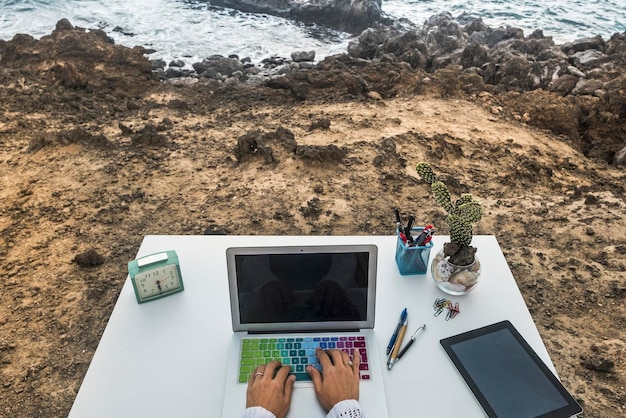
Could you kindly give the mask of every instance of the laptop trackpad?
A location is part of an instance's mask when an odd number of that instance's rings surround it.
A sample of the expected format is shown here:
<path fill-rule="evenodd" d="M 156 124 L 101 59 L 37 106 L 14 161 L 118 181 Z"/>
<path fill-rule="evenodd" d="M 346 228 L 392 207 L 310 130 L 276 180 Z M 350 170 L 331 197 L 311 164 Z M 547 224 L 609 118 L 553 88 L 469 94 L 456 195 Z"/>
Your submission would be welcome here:
<path fill-rule="evenodd" d="M 291 418 L 308 417 L 315 418 L 319 417 L 322 418 L 326 417 L 326 411 L 321 406 L 316 396 L 312 384 L 300 386 L 298 385 L 294 386 L 291 405 L 287 418 Z"/>

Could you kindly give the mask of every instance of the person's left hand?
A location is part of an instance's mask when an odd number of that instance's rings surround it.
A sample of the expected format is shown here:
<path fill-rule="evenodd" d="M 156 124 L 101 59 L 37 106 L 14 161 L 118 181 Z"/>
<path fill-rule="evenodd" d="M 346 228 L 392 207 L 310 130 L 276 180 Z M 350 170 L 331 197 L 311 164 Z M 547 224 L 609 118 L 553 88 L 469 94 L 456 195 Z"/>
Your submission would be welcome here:
<path fill-rule="evenodd" d="M 289 410 L 294 383 L 296 379 L 294 375 L 289 375 L 290 370 L 290 366 L 281 366 L 281 363 L 277 361 L 272 361 L 265 365 L 259 366 L 250 375 L 246 396 L 246 407 L 260 406 L 273 413 L 278 418 L 284 418 Z M 275 377 L 276 368 L 278 371 Z"/>

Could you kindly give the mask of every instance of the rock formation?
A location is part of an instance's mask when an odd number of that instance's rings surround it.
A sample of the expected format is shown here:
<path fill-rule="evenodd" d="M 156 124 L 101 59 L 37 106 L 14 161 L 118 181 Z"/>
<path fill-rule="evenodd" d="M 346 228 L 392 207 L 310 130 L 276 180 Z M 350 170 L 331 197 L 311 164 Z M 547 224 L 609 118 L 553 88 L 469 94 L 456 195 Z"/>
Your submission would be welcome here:
<path fill-rule="evenodd" d="M 250 13 L 263 13 L 296 20 L 306 23 L 312 23 L 337 29 L 347 32 L 357 34 L 376 23 L 385 20 L 381 10 L 381 0 L 319 0 L 315 1 L 305 0 L 212 0 L 211 5 L 231 8 Z"/>

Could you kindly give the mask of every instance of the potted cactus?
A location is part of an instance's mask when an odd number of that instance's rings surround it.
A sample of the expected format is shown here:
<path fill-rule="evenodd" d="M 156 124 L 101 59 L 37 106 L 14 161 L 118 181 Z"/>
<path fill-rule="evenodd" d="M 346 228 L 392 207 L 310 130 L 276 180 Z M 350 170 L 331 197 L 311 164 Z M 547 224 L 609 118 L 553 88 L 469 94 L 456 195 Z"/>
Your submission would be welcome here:
<path fill-rule="evenodd" d="M 467 293 L 476 286 L 480 273 L 480 262 L 476 256 L 477 248 L 471 246 L 473 231 L 472 224 L 478 222 L 482 216 L 482 208 L 480 203 L 469 193 L 462 195 L 453 203 L 447 185 L 437 177 L 428 163 L 422 162 L 416 166 L 417 174 L 421 179 L 430 184 L 435 199 L 448 213 L 446 220 L 450 235 L 450 242 L 445 243 L 443 249 L 434 258 L 431 267 L 431 273 L 440 289 L 450 294 L 459 295 Z"/>

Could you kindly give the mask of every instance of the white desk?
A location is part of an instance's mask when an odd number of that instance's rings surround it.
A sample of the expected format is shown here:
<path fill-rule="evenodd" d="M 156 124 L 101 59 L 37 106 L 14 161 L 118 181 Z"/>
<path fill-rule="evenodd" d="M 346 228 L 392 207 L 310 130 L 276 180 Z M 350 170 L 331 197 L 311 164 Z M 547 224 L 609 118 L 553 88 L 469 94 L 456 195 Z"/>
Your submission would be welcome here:
<path fill-rule="evenodd" d="M 554 368 L 497 242 L 494 236 L 476 236 L 473 241 L 482 264 L 481 281 L 473 292 L 461 297 L 451 297 L 438 290 L 430 275 L 400 276 L 395 261 L 395 235 L 382 236 L 145 236 L 137 256 L 173 249 L 178 252 L 185 288 L 183 292 L 155 301 L 140 305 L 136 301 L 131 283 L 126 280 L 70 413 L 70 418 L 217 417 L 221 414 L 228 349 L 232 334 L 225 254 L 226 248 L 233 246 L 307 245 L 372 243 L 379 248 L 376 323 L 375 330 L 382 355 L 402 309 L 409 308 L 409 334 L 424 322 L 428 328 L 392 371 L 383 370 L 390 417 L 423 416 L 484 417 L 484 413 L 439 344 L 439 339 L 506 319 L 510 320 L 549 367 Z M 460 314 L 448 322 L 444 313 L 434 318 L 433 301 L 439 297 L 446 297 L 460 303 Z M 441 248 L 447 237 L 436 236 L 431 257 Z"/>

